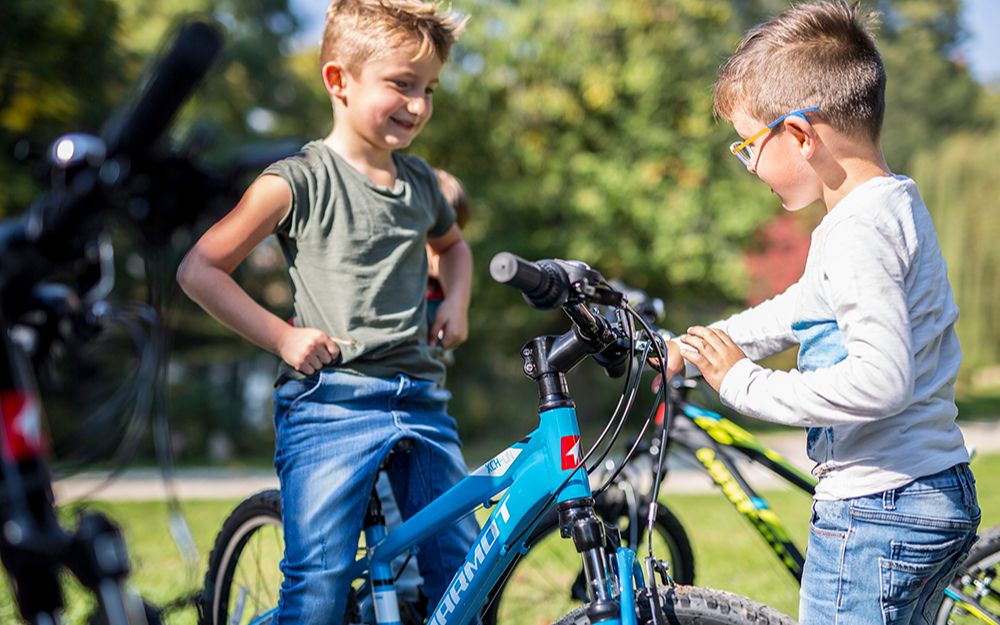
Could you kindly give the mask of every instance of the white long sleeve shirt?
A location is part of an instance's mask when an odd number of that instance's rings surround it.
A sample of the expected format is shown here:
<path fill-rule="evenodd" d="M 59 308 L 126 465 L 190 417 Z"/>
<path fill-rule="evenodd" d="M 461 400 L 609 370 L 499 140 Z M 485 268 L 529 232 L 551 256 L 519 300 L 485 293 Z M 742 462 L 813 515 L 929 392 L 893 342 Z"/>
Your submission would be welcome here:
<path fill-rule="evenodd" d="M 970 460 L 955 419 L 954 385 L 962 356 L 954 325 L 958 315 L 933 223 L 913 181 L 903 176 L 873 178 L 856 188 L 831 210 L 815 230 L 802 278 L 780 295 L 714 325 L 726 331 L 749 357 L 736 363 L 723 380 L 720 394 L 723 402 L 742 413 L 767 421 L 808 428 L 807 453 L 817 463 L 812 472 L 820 479 L 816 499 L 843 499 L 884 491 Z M 753 361 L 799 344 L 798 369 L 788 372 L 765 369 Z"/>

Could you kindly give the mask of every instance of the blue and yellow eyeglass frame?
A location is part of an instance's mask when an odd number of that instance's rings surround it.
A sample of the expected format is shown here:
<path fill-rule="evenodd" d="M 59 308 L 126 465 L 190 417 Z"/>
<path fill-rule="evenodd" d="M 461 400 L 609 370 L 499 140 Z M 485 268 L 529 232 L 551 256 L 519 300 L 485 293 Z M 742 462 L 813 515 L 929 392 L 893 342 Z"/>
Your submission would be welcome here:
<path fill-rule="evenodd" d="M 740 160 L 745 167 L 750 167 L 754 160 L 754 155 L 751 145 L 754 141 L 770 132 L 788 117 L 793 116 L 798 116 L 807 120 L 805 113 L 816 111 L 821 108 L 818 106 L 812 106 L 791 111 L 779 117 L 757 132 L 752 135 L 742 142 L 738 141 L 731 144 L 729 148 L 730 152 Z"/>

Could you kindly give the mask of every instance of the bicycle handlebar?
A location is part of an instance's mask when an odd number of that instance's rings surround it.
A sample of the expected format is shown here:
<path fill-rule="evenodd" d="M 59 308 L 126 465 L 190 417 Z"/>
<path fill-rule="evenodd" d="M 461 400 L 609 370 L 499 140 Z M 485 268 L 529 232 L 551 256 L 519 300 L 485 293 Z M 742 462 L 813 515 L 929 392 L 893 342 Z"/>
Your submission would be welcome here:
<path fill-rule="evenodd" d="M 632 338 L 622 336 L 612 323 L 589 310 L 590 303 L 620 307 L 623 300 L 622 293 L 610 285 L 601 274 L 583 262 L 550 259 L 532 262 L 508 252 L 500 252 L 490 262 L 491 277 L 497 282 L 519 289 L 530 306 L 543 310 L 561 307 L 573 323 L 573 330 L 558 338 L 552 346 L 549 365 L 562 372 L 568 371 L 589 354 L 614 378 L 623 374 L 628 350 L 623 344 L 629 342 Z M 542 370 L 535 368 L 531 378 Z"/>
<path fill-rule="evenodd" d="M 174 193 L 201 188 L 205 176 L 184 159 L 168 155 L 156 157 L 151 154 L 153 146 L 162 135 L 183 103 L 206 74 L 222 47 L 222 35 L 216 27 L 206 21 L 194 21 L 183 25 L 168 51 L 154 64 L 144 87 L 132 105 L 123 107 L 107 126 L 103 139 L 84 135 L 67 135 L 56 141 L 52 150 L 53 182 L 52 188 L 38 199 L 23 218 L 3 223 L 0 229 L 0 253 L 6 260 L 0 271 L 0 307 L 8 313 L 8 322 L 16 318 L 25 299 L 19 295 L 53 273 L 58 267 L 71 265 L 91 252 L 93 242 L 104 226 L 104 218 L 109 208 L 140 198 L 149 206 L 144 217 L 129 216 L 147 238 L 163 239 L 193 216 L 174 213 L 174 207 L 186 205 L 180 202 L 157 202 L 143 196 L 152 193 Z M 133 188 L 132 182 L 142 176 L 147 181 Z"/>
<path fill-rule="evenodd" d="M 579 303 L 619 306 L 623 300 L 622 294 L 606 281 L 602 275 L 584 262 L 550 259 L 531 262 L 509 252 L 500 252 L 493 257 L 490 264 L 490 273 L 494 280 L 520 290 L 529 304 L 537 309 L 546 310 Z"/>
<path fill-rule="evenodd" d="M 128 566 L 122 536 L 109 524 L 81 520 L 76 532 L 68 533 L 59 524 L 53 505 L 47 447 L 37 390 L 25 347 L 8 331 L 30 307 L 46 312 L 39 353 L 45 353 L 47 337 L 63 331 L 63 322 L 74 317 L 79 307 L 77 293 L 93 296 L 92 311 L 98 311 L 113 272 L 104 219 L 110 208 L 123 207 L 126 202 L 143 200 L 152 219 L 130 215 L 144 235 L 158 228 L 176 230 L 187 216 L 165 208 L 179 204 L 150 198 L 171 198 L 195 176 L 179 180 L 179 175 L 195 168 L 184 159 L 151 153 L 183 102 L 206 73 L 222 46 L 221 34 L 207 22 L 191 22 L 181 29 L 170 50 L 155 66 L 141 94 L 101 138 L 78 135 L 64 136 L 53 145 L 53 187 L 35 203 L 24 218 L 0 221 L 0 357 L 4 412 L 0 430 L 0 442 L 4 450 L 0 463 L 0 557 L 12 580 L 16 602 L 23 617 L 33 623 L 54 623 L 64 604 L 59 577 L 67 568 L 97 596 L 104 623 L 146 623 L 141 607 L 131 615 L 133 601 L 123 582 Z M 60 290 L 46 289 L 42 281 L 63 267 L 71 274 L 70 285 Z M 16 444 L 17 454 L 5 453 Z M 75 326 L 64 331 L 80 334 Z"/>
<path fill-rule="evenodd" d="M 89 201 L 101 185 L 124 186 L 128 179 L 129 162 L 109 170 L 102 167 L 108 160 L 140 157 L 151 150 L 170 124 L 177 112 L 206 74 L 222 48 L 222 36 L 216 27 L 206 21 L 194 21 L 185 24 L 180 30 L 171 47 L 154 66 L 144 87 L 133 104 L 125 107 L 110 120 L 103 135 L 105 157 L 94 163 L 88 163 L 90 171 L 78 173 L 67 193 L 49 197 L 50 203 L 43 203 L 40 238 L 50 232 L 57 236 L 72 229 L 78 221 L 86 218 L 91 206 Z"/>
<path fill-rule="evenodd" d="M 110 124 L 104 135 L 109 155 L 138 153 L 145 150 L 157 142 L 183 103 L 206 74 L 222 47 L 222 37 L 217 28 L 207 22 L 195 21 L 183 26 L 170 49 L 156 66 L 138 99 L 118 124 Z"/>

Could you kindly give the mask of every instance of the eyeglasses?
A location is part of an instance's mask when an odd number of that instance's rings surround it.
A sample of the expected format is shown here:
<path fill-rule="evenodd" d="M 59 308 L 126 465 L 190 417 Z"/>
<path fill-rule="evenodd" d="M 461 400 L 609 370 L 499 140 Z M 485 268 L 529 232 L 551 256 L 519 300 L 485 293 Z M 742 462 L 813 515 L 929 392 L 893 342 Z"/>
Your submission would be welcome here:
<path fill-rule="evenodd" d="M 812 106 L 791 111 L 781 116 L 742 142 L 738 141 L 731 144 L 729 148 L 730 152 L 739 159 L 744 166 L 749 167 L 754 163 L 755 157 L 752 147 L 752 143 L 772 130 L 776 127 L 788 117 L 793 116 L 797 116 L 807 120 L 805 113 L 819 110 L 820 106 Z"/>

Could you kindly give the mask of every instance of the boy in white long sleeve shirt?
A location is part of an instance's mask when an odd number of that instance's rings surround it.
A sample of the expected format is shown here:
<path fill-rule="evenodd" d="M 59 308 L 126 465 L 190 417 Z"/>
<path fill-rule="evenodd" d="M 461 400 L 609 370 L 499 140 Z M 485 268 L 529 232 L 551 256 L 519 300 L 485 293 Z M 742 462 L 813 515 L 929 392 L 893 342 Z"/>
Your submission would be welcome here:
<path fill-rule="evenodd" d="M 808 428 L 808 449 L 818 481 L 800 600 L 800 621 L 806 625 L 856 623 L 931 623 L 946 585 L 974 539 L 980 513 L 962 435 L 955 422 L 954 384 L 962 357 L 954 327 L 958 314 L 932 222 L 913 180 L 891 174 L 878 145 L 884 109 L 885 73 L 875 43 L 857 15 L 857 7 L 838 1 L 796 6 L 750 31 L 722 69 L 715 86 L 715 112 L 732 123 L 742 139 L 730 147 L 734 155 L 773 190 L 787 210 L 795 211 L 820 200 L 828 213 L 814 232 L 804 275 L 794 286 L 767 302 L 708 327 L 694 327 L 669 350 L 668 373 L 679 372 L 685 359 L 698 368 L 727 404 L 750 417 Z M 753 361 L 799 344 L 798 369 L 788 372 L 765 369 Z"/>

